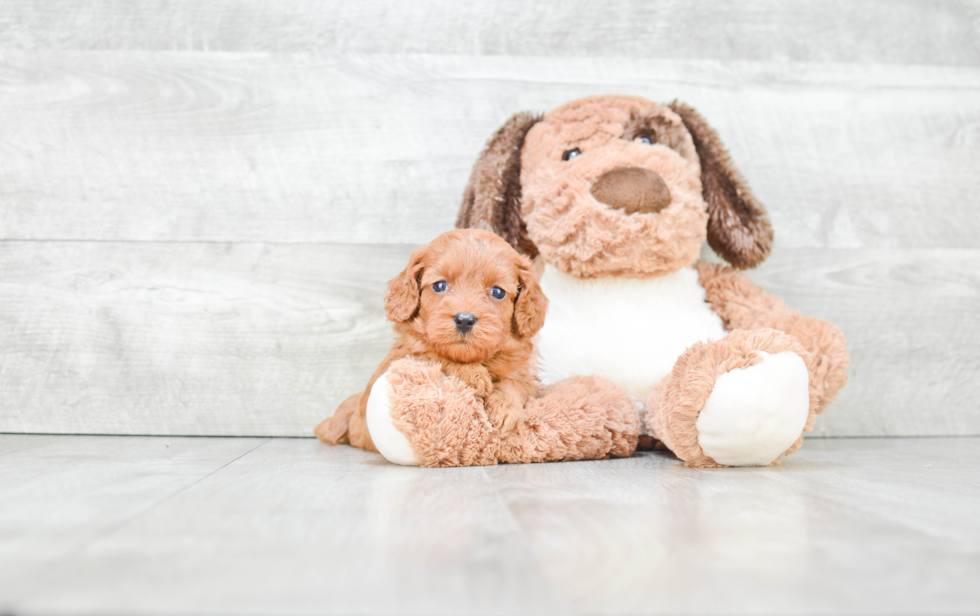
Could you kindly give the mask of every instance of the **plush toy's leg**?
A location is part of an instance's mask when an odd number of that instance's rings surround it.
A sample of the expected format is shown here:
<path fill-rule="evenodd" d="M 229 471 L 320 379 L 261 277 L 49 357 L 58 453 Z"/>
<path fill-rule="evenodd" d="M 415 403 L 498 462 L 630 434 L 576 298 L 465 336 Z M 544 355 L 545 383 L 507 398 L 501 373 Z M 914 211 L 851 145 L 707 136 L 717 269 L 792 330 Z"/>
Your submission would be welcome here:
<path fill-rule="evenodd" d="M 753 284 L 745 274 L 726 266 L 701 262 L 697 266 L 701 283 L 706 292 L 706 299 L 721 318 L 727 330 L 770 328 L 784 332 L 799 341 L 809 354 L 808 362 L 811 384 L 817 391 L 819 402 L 808 423 L 807 431 L 812 429 L 813 419 L 835 400 L 835 396 L 848 380 L 846 371 L 849 361 L 846 341 L 840 329 L 832 324 L 790 309 L 783 301 Z"/>
<path fill-rule="evenodd" d="M 704 467 L 729 466 L 763 466 L 778 462 L 779 458 L 798 449 L 802 441 L 801 434 L 818 407 L 817 391 L 810 384 L 809 355 L 795 338 L 773 329 L 735 330 L 720 341 L 693 344 L 677 361 L 671 374 L 664 378 L 651 395 L 647 405 L 646 419 L 651 432 L 689 466 Z"/>
<path fill-rule="evenodd" d="M 544 389 L 538 398 L 530 400 L 525 407 L 524 417 L 515 430 L 503 436 L 499 456 L 501 462 L 518 463 L 629 457 L 636 449 L 640 426 L 635 408 L 627 393 L 603 378 L 588 376 L 576 376 L 556 383 Z"/>
<path fill-rule="evenodd" d="M 496 463 L 499 443 L 481 402 L 473 389 L 457 378 L 443 374 L 439 364 L 407 358 L 395 361 L 373 385 L 367 405 L 367 424 L 373 441 L 382 455 L 392 463 L 427 467 L 488 465 Z"/>
<path fill-rule="evenodd" d="M 389 461 L 399 464 L 431 467 L 486 465 L 502 462 L 518 463 L 627 457 L 635 450 L 639 433 L 639 422 L 633 403 L 626 393 L 607 380 L 596 377 L 574 377 L 545 388 L 539 397 L 528 402 L 516 426 L 502 434 L 492 425 L 482 403 L 473 389 L 455 377 L 445 375 L 438 364 L 405 358 L 396 362 L 374 383 L 367 405 L 367 422 L 374 444 Z"/>

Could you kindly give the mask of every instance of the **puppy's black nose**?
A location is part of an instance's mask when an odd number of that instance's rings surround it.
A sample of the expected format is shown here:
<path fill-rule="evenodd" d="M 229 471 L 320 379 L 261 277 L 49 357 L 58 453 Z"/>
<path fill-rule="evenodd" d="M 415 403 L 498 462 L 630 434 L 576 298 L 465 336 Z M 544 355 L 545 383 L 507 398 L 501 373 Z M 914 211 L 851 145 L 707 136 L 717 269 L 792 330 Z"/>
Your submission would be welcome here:
<path fill-rule="evenodd" d="M 459 313 L 452 317 L 457 329 L 462 333 L 466 333 L 473 328 L 477 321 L 476 316 L 471 313 Z"/>

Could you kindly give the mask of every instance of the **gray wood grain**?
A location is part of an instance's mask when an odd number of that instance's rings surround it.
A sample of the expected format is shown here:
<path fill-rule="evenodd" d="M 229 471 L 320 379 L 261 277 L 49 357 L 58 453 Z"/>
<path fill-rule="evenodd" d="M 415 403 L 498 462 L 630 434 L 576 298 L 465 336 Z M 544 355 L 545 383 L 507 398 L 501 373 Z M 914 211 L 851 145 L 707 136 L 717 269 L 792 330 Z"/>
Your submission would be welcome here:
<path fill-rule="evenodd" d="M 975 375 L 980 374 L 980 328 L 974 315 L 980 313 L 980 250 L 799 249 L 777 249 L 772 258 L 750 274 L 754 281 L 785 300 L 793 309 L 837 323 L 847 338 L 851 357 L 850 379 L 835 403 L 816 423 L 814 434 L 828 436 L 980 435 L 980 386 Z"/>
<path fill-rule="evenodd" d="M 972 1 L 891 2 L 880 0 L 841 3 L 829 0 L 793 4 L 774 0 L 731 3 L 720 0 L 637 2 L 615 0 L 599 3 L 571 0 L 528 3 L 515 0 L 463 3 L 447 0 L 405 3 L 392 0 L 351 2 L 304 0 L 285 3 L 272 0 L 152 3 L 122 0 L 57 0 L 40 3 L 26 0 L 6 0 L 0 49 L 123 49 L 229 51 L 312 51 L 332 53 L 408 53 L 531 56 L 598 56 L 735 60 L 980 65 L 980 7 Z"/>
<path fill-rule="evenodd" d="M 310 435 L 312 428 L 347 396 L 362 389 L 391 344 L 393 336 L 381 310 L 385 282 L 403 269 L 411 247 L 298 245 L 0 242 L 0 297 L 0 338 L 5 342 L 0 361 L 0 432 L 108 433 L 141 434 Z"/>
<path fill-rule="evenodd" d="M 304 436 L 346 396 L 361 389 L 390 346 L 393 336 L 381 310 L 385 282 L 404 267 L 412 245 L 385 246 L 76 242 L 0 242 L 0 338 L 6 342 L 0 365 L 0 432 Z M 980 435 L 980 385 L 974 375 L 980 372 L 980 331 L 973 316 L 980 311 L 980 250 L 922 249 L 779 249 L 750 277 L 800 311 L 837 323 L 848 338 L 852 355 L 851 380 L 834 406 L 817 423 L 817 435 Z"/>
<path fill-rule="evenodd" d="M 389 614 L 654 614 L 975 613 L 980 601 L 976 578 L 980 573 L 980 527 L 975 523 L 980 494 L 976 471 L 980 458 L 979 439 L 813 439 L 778 468 L 709 470 L 685 468 L 666 454 L 647 454 L 624 460 L 456 469 L 412 469 L 387 464 L 377 454 L 300 439 L 244 440 L 101 437 L 62 437 L 61 443 L 0 458 L 0 503 L 0 530 L 17 541 L 0 543 L 0 571 L 22 570 L 16 584 L 0 583 L 0 609 L 19 614 Z"/>
<path fill-rule="evenodd" d="M 582 95 L 612 92 L 633 93 L 664 101 L 678 97 L 698 107 L 721 133 L 742 171 L 771 212 L 780 245 L 794 247 L 980 248 L 980 221 L 965 204 L 973 202 L 980 177 L 980 69 L 661 61 L 634 59 L 394 56 L 338 57 L 295 55 L 111 52 L 7 52 L 1 58 L 5 86 L 0 91 L 0 114 L 5 120 L 0 159 L 0 239 L 271 242 L 424 243 L 451 226 L 473 161 L 487 138 L 511 114 L 522 109 L 545 110 Z"/>

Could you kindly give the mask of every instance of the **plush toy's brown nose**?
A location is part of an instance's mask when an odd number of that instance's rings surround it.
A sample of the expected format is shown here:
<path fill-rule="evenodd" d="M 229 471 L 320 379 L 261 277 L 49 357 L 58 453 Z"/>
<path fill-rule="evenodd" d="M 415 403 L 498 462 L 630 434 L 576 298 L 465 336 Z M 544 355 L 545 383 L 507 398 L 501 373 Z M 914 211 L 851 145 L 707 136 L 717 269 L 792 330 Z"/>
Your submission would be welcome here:
<path fill-rule="evenodd" d="M 641 213 L 655 213 L 667 207 L 671 201 L 670 192 L 667 185 L 660 175 L 645 168 L 633 167 L 623 167 L 606 172 L 592 184 L 591 193 L 597 200 L 615 209 L 623 209 L 626 214 Z"/>

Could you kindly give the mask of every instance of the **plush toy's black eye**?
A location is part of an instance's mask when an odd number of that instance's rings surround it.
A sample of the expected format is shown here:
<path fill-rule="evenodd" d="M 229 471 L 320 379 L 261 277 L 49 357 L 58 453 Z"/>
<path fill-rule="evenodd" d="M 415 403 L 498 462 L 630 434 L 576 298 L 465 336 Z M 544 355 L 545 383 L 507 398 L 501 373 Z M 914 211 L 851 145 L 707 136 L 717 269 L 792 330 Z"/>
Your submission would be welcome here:
<path fill-rule="evenodd" d="M 575 148 L 564 152 L 562 159 L 563 161 L 567 161 L 581 154 L 581 151 L 577 148 Z"/>
<path fill-rule="evenodd" d="M 491 294 L 493 298 L 500 300 L 504 299 L 507 295 L 505 290 L 497 286 L 493 286 L 491 290 Z"/>
<path fill-rule="evenodd" d="M 446 281 L 439 281 L 432 284 L 432 290 L 437 293 L 441 293 L 447 290 L 448 285 Z"/>
<path fill-rule="evenodd" d="M 648 145 L 653 143 L 651 137 L 649 136 L 638 136 L 633 140 L 641 143 L 648 144 Z"/>

